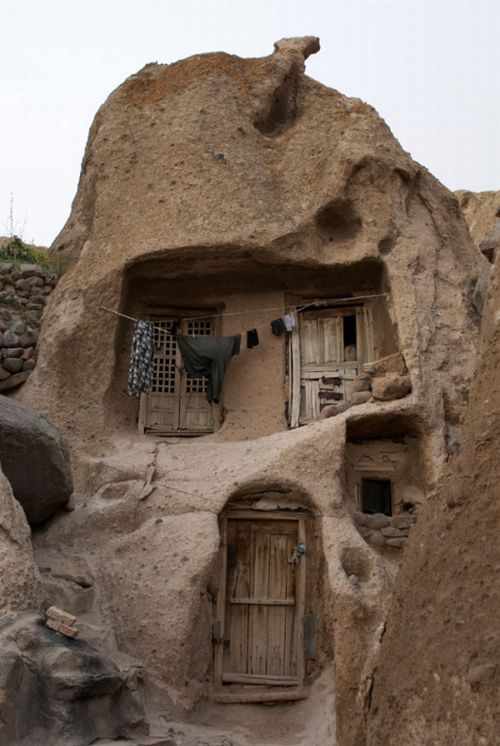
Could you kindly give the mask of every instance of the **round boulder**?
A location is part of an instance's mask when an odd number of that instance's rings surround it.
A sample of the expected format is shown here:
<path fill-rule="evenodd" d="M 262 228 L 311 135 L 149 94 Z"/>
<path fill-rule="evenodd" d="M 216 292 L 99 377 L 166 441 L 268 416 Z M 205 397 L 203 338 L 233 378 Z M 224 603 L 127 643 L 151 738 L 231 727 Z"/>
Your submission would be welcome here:
<path fill-rule="evenodd" d="M 15 497 L 21 504 L 30 523 L 35 524 L 46 520 L 61 506 L 66 503 L 73 490 L 73 483 L 68 450 L 58 431 L 47 419 L 26 405 L 0 395 L 0 462 L 4 473 L 11 485 Z"/>

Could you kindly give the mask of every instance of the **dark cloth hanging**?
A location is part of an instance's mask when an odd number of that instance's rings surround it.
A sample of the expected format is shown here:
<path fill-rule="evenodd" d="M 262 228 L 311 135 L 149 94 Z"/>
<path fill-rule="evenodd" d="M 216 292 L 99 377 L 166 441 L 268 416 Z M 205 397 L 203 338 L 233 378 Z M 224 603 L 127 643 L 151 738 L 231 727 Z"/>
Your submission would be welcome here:
<path fill-rule="evenodd" d="M 272 334 L 276 336 L 281 336 L 286 330 L 285 324 L 282 318 L 281 318 L 274 320 L 271 322 L 271 326 Z"/>
<path fill-rule="evenodd" d="M 177 334 L 178 329 L 182 323 L 182 319 L 178 318 L 179 319 L 175 319 L 171 326 L 169 330 L 169 333 L 174 336 L 178 335 Z"/>
<path fill-rule="evenodd" d="M 207 401 L 218 403 L 226 370 L 232 357 L 240 352 L 241 335 L 223 337 L 203 336 L 187 336 L 178 334 L 176 339 L 181 353 L 186 372 L 189 377 L 208 377 Z"/>
<path fill-rule="evenodd" d="M 259 342 L 259 338 L 258 336 L 257 329 L 253 328 L 255 329 L 249 330 L 247 332 L 247 349 L 251 349 L 254 347 L 258 346 Z"/>
<path fill-rule="evenodd" d="M 141 393 L 145 393 L 149 391 L 151 387 L 154 365 L 155 340 L 154 337 L 154 326 L 153 322 L 139 320 L 134 323 L 134 328 L 128 374 L 128 383 L 127 392 L 130 397 L 138 397 Z"/>

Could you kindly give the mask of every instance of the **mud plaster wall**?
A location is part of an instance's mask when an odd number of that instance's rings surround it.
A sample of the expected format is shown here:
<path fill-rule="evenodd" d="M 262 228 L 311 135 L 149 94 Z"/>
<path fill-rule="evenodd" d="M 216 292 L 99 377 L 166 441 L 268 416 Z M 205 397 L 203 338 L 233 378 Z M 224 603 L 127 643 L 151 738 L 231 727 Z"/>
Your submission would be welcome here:
<path fill-rule="evenodd" d="M 233 358 L 225 377 L 221 401 L 219 437 L 225 439 L 258 437 L 287 429 L 286 410 L 288 398 L 288 336 L 277 337 L 271 334 L 270 321 L 283 315 L 286 304 L 295 304 L 312 299 L 343 297 L 368 293 L 377 294 L 386 290 L 383 265 L 379 262 L 363 262 L 354 267 L 319 270 L 276 267 L 258 267 L 241 257 L 234 257 L 225 252 L 221 255 L 233 265 L 232 272 L 209 272 L 199 275 L 196 267 L 174 256 L 171 261 L 155 262 L 131 269 L 124 282 L 122 311 L 128 315 L 139 318 L 161 317 L 161 308 L 165 309 L 165 315 L 182 315 L 182 309 L 222 315 L 215 319 L 215 333 L 222 335 L 242 334 L 240 355 Z M 125 394 L 128 364 L 133 327 L 132 322 L 120 320 L 115 349 L 116 367 L 106 406 L 114 426 L 132 430 L 136 427 L 139 401 L 128 399 Z M 396 326 L 390 318 L 388 297 L 377 297 L 372 302 L 375 357 L 397 351 Z M 259 346 L 251 350 L 246 349 L 246 331 L 258 326 Z M 220 267 L 220 259 L 215 259 L 215 267 Z M 169 275 L 183 273 L 177 278 Z"/>
<path fill-rule="evenodd" d="M 405 502 L 414 503 L 417 507 L 425 501 L 424 486 L 422 482 L 422 470 L 417 438 L 406 436 L 402 438 L 367 440 L 356 442 L 348 442 L 346 448 L 347 491 L 346 502 L 351 510 L 362 511 L 360 495 L 361 479 L 367 478 L 391 479 L 392 489 L 393 514 L 400 513 Z"/>

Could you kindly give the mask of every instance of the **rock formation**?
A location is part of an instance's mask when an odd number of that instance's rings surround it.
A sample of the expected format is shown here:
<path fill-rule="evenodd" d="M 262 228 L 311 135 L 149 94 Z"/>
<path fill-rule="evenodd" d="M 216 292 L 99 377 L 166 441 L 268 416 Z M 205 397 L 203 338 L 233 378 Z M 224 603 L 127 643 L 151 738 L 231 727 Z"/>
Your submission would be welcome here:
<path fill-rule="evenodd" d="M 58 432 L 48 420 L 23 403 L 2 397 L 0 403 L 0 460 L 3 469 L 11 484 L 15 497 L 22 505 L 29 522 L 33 524 L 39 523 L 50 517 L 58 508 L 67 502 L 73 491 L 73 484 L 68 449 Z"/>
<path fill-rule="evenodd" d="M 40 576 L 34 560 L 31 542 L 31 532 L 22 508 L 14 497 L 9 483 L 0 469 L 0 574 L 2 585 L 0 599 L 0 617 L 11 612 L 37 608 L 42 600 L 42 590 Z"/>
<path fill-rule="evenodd" d="M 481 343 L 464 426 L 462 447 L 449 463 L 445 477 L 419 518 L 419 523 L 399 572 L 374 681 L 368 716 L 368 744 L 384 746 L 455 743 L 466 744 L 492 744 L 498 739 L 500 665 L 500 635 L 498 621 L 500 610 L 500 591 L 498 582 L 500 510 L 497 491 L 500 480 L 497 440 L 500 427 L 500 380 L 497 372 L 500 360 L 500 261 L 496 259 L 481 333 Z"/>
<path fill-rule="evenodd" d="M 19 614 L 5 617 L 0 621 L 0 635 L 2 654 L 0 664 L 0 739 L 5 746 L 41 746 L 46 743 L 63 744 L 67 746 L 85 746 L 99 738 L 115 739 L 144 731 L 144 713 L 141 698 L 135 687 L 117 667 L 84 642 L 69 640 L 46 628 L 37 614 Z"/>
<path fill-rule="evenodd" d="M 482 241 L 494 238 L 500 239 L 498 232 L 498 218 L 500 218 L 500 191 L 492 191 L 475 193 L 467 190 L 460 190 L 455 193 L 459 201 L 460 207 L 466 219 L 472 239 L 478 248 Z"/>
<path fill-rule="evenodd" d="M 49 602 L 78 616 L 82 639 L 113 657 L 123 656 L 144 669 L 146 708 L 158 720 L 192 708 L 205 696 L 229 702 L 309 699 L 302 726 L 312 729 L 325 702 L 316 693 L 335 690 L 338 738 L 343 746 L 362 742 L 387 611 L 404 544 L 410 552 L 422 507 L 437 484 L 449 455 L 459 447 L 462 416 L 474 365 L 479 316 L 471 302 L 481 263 L 455 197 L 404 152 L 373 108 L 322 85 L 304 75 L 305 58 L 320 48 L 317 38 L 278 41 L 270 57 L 246 60 L 220 53 L 195 56 L 171 65 L 148 65 L 117 88 L 99 110 L 92 125 L 71 215 L 52 248 L 68 266 L 44 312 L 37 367 L 17 396 L 51 418 L 69 444 L 75 479 L 75 507 L 35 530 L 33 540 Z M 170 394 L 181 397 L 172 380 L 183 371 L 170 361 L 161 363 L 164 407 L 157 419 L 144 417 L 144 404 L 125 396 L 132 324 L 100 307 L 164 323 L 174 315 L 196 322 L 213 314 L 216 335 L 234 335 L 259 326 L 260 345 L 232 360 L 219 406 L 201 438 L 172 420 L 161 430 Z M 284 630 L 291 613 L 295 632 L 284 633 L 287 674 L 265 686 L 267 670 L 240 674 L 224 667 L 236 646 L 223 610 L 233 602 L 270 621 L 266 640 Z M 299 326 L 326 330 L 322 345 L 335 338 L 342 364 L 316 382 L 313 365 L 297 380 L 298 335 L 272 336 L 268 323 L 293 307 Z M 265 592 L 237 596 L 247 533 L 254 549 L 262 539 L 282 561 L 279 572 L 267 572 Z M 272 599 L 270 577 L 282 577 L 285 590 Z M 238 644 L 248 651 L 250 633 L 243 633 Z M 268 645 L 269 661 L 284 647 Z M 239 521 L 251 521 L 251 537 Z M 373 506 L 363 505 L 365 487 Z M 244 685 L 254 675 L 259 686 Z M 237 539 L 226 539 L 233 526 Z"/>

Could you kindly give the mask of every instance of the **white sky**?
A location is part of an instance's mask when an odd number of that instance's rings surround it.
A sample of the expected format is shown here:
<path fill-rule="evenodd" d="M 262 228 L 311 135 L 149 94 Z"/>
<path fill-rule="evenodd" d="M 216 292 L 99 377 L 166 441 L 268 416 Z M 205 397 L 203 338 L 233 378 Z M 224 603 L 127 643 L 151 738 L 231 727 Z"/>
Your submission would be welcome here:
<path fill-rule="evenodd" d="M 0 0 L 0 86 L 2 109 L 0 117 L 0 234 L 9 233 L 9 207 L 13 195 L 14 230 L 26 240 L 49 245 L 67 219 L 75 192 L 88 130 L 97 108 L 117 85 L 149 61 L 168 63 L 196 53 L 223 50 L 246 58 L 271 54 L 275 40 L 288 36 L 319 35 L 322 49 L 307 62 L 307 73 L 321 82 L 372 104 L 387 122 L 405 150 L 437 176 L 450 189 L 490 190 L 500 188 L 500 95 L 500 0 Z"/>

